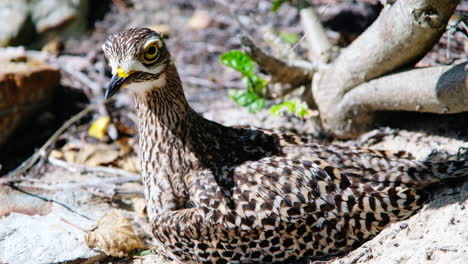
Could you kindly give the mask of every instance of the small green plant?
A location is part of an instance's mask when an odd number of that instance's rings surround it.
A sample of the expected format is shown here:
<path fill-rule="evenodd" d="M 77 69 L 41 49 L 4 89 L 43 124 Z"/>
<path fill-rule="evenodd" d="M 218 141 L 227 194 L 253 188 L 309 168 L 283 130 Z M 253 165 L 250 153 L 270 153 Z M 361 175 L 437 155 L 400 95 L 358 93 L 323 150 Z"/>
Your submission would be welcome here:
<path fill-rule="evenodd" d="M 285 101 L 281 103 L 275 105 L 270 108 L 270 113 L 276 115 L 281 115 L 285 112 L 289 112 L 298 116 L 302 118 L 304 118 L 310 115 L 310 112 L 308 107 L 307 104 L 298 100 L 292 100 L 288 101 Z"/>
<path fill-rule="evenodd" d="M 279 32 L 279 36 L 286 42 L 290 44 L 296 44 L 299 40 L 300 39 L 299 35 L 295 33 Z"/>
<path fill-rule="evenodd" d="M 265 94 L 265 89 L 268 82 L 254 73 L 254 62 L 248 55 L 241 51 L 237 50 L 233 50 L 223 54 L 220 59 L 221 63 L 238 71 L 243 75 L 242 81 L 247 86 L 247 91 L 232 89 L 229 92 L 229 96 L 233 101 L 242 106 L 247 108 L 249 112 L 254 113 L 265 108 L 266 103 Z"/>
<path fill-rule="evenodd" d="M 280 7 L 287 1 L 285 0 L 276 0 L 272 2 L 272 10 L 273 12 L 277 12 Z"/>
<path fill-rule="evenodd" d="M 254 73 L 255 68 L 253 59 L 242 51 L 236 50 L 232 50 L 222 55 L 220 59 L 221 63 L 229 67 L 234 69 L 242 74 L 242 80 L 248 89 L 244 90 L 233 89 L 229 90 L 228 96 L 237 104 L 247 108 L 251 113 L 255 113 L 265 108 L 266 104 L 266 87 L 268 82 Z M 277 115 L 281 115 L 285 112 L 289 112 L 303 118 L 309 116 L 310 112 L 306 104 L 298 100 L 289 100 L 270 107 L 270 113 Z"/>
<path fill-rule="evenodd" d="M 137 252 L 133 255 L 138 256 L 143 256 L 151 254 L 153 254 L 152 250 L 145 250 Z"/>

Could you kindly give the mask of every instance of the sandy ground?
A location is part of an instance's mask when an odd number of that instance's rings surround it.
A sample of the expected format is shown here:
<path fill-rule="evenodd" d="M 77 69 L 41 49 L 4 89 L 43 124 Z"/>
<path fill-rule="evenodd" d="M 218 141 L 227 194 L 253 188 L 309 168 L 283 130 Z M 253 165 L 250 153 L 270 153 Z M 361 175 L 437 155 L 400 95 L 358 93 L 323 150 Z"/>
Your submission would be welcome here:
<path fill-rule="evenodd" d="M 435 189 L 433 200 L 408 220 L 393 224 L 374 238 L 346 256 L 332 260 L 328 263 L 339 264 L 366 263 L 378 264 L 385 263 L 468 263 L 468 181 L 463 181 Z M 240 31 L 238 27 L 220 29 L 233 21 L 221 15 L 215 17 L 214 22 L 218 26 L 199 32 L 184 28 L 193 10 L 184 7 L 185 1 L 174 1 L 176 8 L 170 9 L 160 1 L 142 1 L 125 13 L 119 13 L 115 7 L 93 33 L 89 40 L 75 44 L 78 50 L 97 46 L 107 35 L 127 27 L 170 22 L 173 29 L 169 41 L 183 80 L 189 77 L 214 78 L 220 82 L 238 82 L 238 76 L 218 63 L 218 55 L 239 45 L 233 36 Z M 14 213 L 9 218 L 0 218 L 0 262 L 13 263 L 59 263 L 92 263 L 100 254 L 83 247 L 83 232 L 61 220 L 62 217 L 86 228 L 90 223 L 63 209 L 52 208 L 52 215 L 37 216 L 25 221 L 24 216 Z M 418 159 L 443 158 L 456 153 L 462 147 L 468 147 L 468 114 L 445 116 L 398 113 L 379 119 L 375 129 L 355 140 L 336 143 L 396 151 L 401 150 L 409 151 Z M 319 133 L 316 120 L 310 119 L 306 121 L 290 116 L 283 117 L 273 116 L 266 111 L 253 115 L 235 105 L 226 96 L 227 90 L 194 86 L 191 82 L 185 81 L 186 93 L 192 106 L 206 117 L 227 125 L 247 125 L 259 127 L 288 129 L 311 137 L 319 137 L 326 141 L 331 141 Z M 76 193 L 65 188 L 51 195 L 57 199 L 66 201 L 95 220 L 109 210 L 120 210 L 132 215 L 136 213 L 121 201 L 99 199 L 88 189 Z M 297 17 L 291 9 L 286 8 L 283 15 L 288 18 L 277 22 L 266 5 L 259 6 L 260 13 L 265 15 L 262 21 L 270 21 L 270 25 L 283 26 L 297 32 Z M 55 170 L 42 175 L 45 182 L 52 187 L 70 178 L 75 182 L 94 180 L 97 176 L 72 175 L 64 170 Z M 102 259 L 97 263 L 153 263 L 157 257 L 151 256 L 142 258 Z M 44 248 L 34 254 L 26 247 L 14 246 L 31 243 L 30 236 L 36 237 L 35 243 Z M 146 219 L 138 216 L 137 231 L 148 236 Z M 53 239 L 39 231 L 51 227 Z M 10 251 L 6 262 L 3 246 L 8 245 Z M 246 10 L 253 3 L 246 1 L 240 1 Z M 200 1 L 200 7 L 207 9 L 207 1 Z M 192 50 L 185 49 L 189 44 L 193 46 Z M 83 249 L 77 253 L 71 249 Z M 146 242 L 151 242 L 151 238 L 146 237 Z M 69 253 L 66 257 L 59 252 Z M 16 258 L 20 253 L 23 258 Z M 60 243 L 63 247 L 56 247 Z"/>

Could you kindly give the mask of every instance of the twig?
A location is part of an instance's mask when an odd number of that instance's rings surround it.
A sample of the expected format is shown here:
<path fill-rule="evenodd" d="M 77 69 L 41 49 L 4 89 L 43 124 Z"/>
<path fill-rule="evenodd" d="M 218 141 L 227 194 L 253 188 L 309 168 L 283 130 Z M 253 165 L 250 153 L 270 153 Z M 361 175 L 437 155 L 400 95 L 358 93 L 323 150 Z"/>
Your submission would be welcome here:
<path fill-rule="evenodd" d="M 27 181 L 33 182 L 36 180 L 32 178 L 23 177 L 19 176 L 18 177 L 10 178 L 4 177 L 0 178 L 0 184 L 4 185 L 8 185 L 12 183 L 18 182 L 22 182 Z"/>
<path fill-rule="evenodd" d="M 95 183 L 89 181 L 87 182 L 64 182 L 59 186 L 50 187 L 49 184 L 40 185 L 44 182 L 40 179 L 30 178 L 26 177 L 6 178 L 0 178 L 0 184 L 7 185 L 17 182 L 30 182 L 34 184 L 34 186 L 50 190 L 55 190 L 65 188 L 92 187 L 105 184 L 120 184 L 130 182 L 137 182 L 141 181 L 141 177 L 136 174 L 132 176 L 130 172 L 126 172 L 130 175 L 120 175 L 116 177 L 99 178 L 99 182 Z M 78 165 L 76 164 L 66 162 L 60 163 L 60 159 L 59 162 L 54 165 L 60 164 L 59 167 L 67 169 L 71 171 L 76 172 L 76 171 L 70 168 L 70 166 Z M 51 157 L 48 158 L 57 160 Z M 67 165 L 68 167 L 63 167 Z"/>
<path fill-rule="evenodd" d="M 242 30 L 244 34 L 248 36 L 251 39 L 256 39 L 250 34 L 249 30 L 255 30 L 255 32 L 260 32 L 261 36 L 263 40 L 274 52 L 277 56 L 281 58 L 292 59 L 298 59 L 299 57 L 294 51 L 289 44 L 282 39 L 269 27 L 259 24 L 255 18 L 248 16 L 242 16 L 243 19 L 239 18 L 241 17 L 235 13 L 235 11 L 230 8 L 230 4 L 223 0 L 215 0 L 215 2 L 221 6 L 221 9 L 226 11 L 230 16 L 234 18 Z M 248 19 L 248 22 L 244 21 Z"/>
<path fill-rule="evenodd" d="M 250 34 L 249 29 L 241 20 L 237 14 L 231 9 L 229 4 L 223 0 L 215 0 L 215 3 L 219 5 L 220 9 L 229 14 L 231 17 L 235 19 L 237 23 L 240 27 L 243 32 L 251 38 L 253 38 L 254 37 Z"/>
<path fill-rule="evenodd" d="M 274 85 L 269 85 L 268 97 L 273 98 L 281 97 L 290 92 L 299 86 L 311 82 L 313 75 L 317 68 L 313 64 L 306 62 L 301 62 L 301 66 L 297 63 L 296 65 L 291 62 L 285 62 L 267 54 L 255 45 L 251 39 L 245 36 L 241 37 L 241 42 L 246 53 L 254 59 L 258 65 L 271 75 L 271 84 L 278 83 L 282 85 L 279 88 Z"/>
<path fill-rule="evenodd" d="M 57 139 L 66 129 L 79 120 L 98 106 L 95 104 L 90 104 L 84 109 L 72 117 L 61 126 L 32 156 L 25 161 L 18 167 L 14 170 L 4 176 L 7 177 L 12 177 L 14 178 L 21 174 L 22 174 L 32 167 L 40 157 L 45 155 L 46 149 L 54 143 Z"/>
<path fill-rule="evenodd" d="M 67 73 L 72 76 L 80 82 L 88 87 L 96 93 L 97 91 L 101 90 L 101 87 L 91 80 L 84 74 L 82 72 L 70 69 L 68 66 L 64 65 L 63 65 L 59 68 L 61 69 Z"/>
<path fill-rule="evenodd" d="M 51 202 L 59 205 L 63 207 L 67 210 L 80 216 L 91 221 L 96 221 L 89 217 L 78 212 L 67 205 L 63 203 L 50 198 L 48 198 L 44 196 L 28 192 L 18 187 L 13 184 L 10 184 L 9 186 L 14 189 L 18 191 L 31 196 L 42 200 L 47 202 Z"/>
<path fill-rule="evenodd" d="M 308 7 L 300 10 L 301 22 L 305 31 L 304 35 L 312 52 L 313 58 L 310 58 L 311 60 L 320 62 L 321 63 L 329 63 L 332 58 L 332 45 L 328 38 L 322 25 L 320 22 L 320 17 L 312 6 Z M 325 12 L 326 8 L 322 13 Z"/>
<path fill-rule="evenodd" d="M 107 167 L 99 166 L 89 166 L 73 163 L 68 162 L 49 156 L 48 160 L 52 165 L 66 169 L 73 172 L 84 173 L 98 173 L 112 175 L 116 175 L 123 176 L 125 181 L 140 181 L 141 178 L 140 175 L 124 170 L 116 168 Z"/>
<path fill-rule="evenodd" d="M 60 220 L 61 220 L 66 223 L 86 233 L 87 232 L 89 232 L 89 230 L 87 230 L 72 223 L 65 219 L 61 217 L 60 216 Z"/>
<path fill-rule="evenodd" d="M 56 65 L 60 67 L 60 69 L 64 71 L 84 85 L 88 87 L 92 92 L 95 95 L 91 98 L 87 98 L 92 102 L 97 100 L 93 100 L 93 98 L 96 98 L 103 99 L 104 97 L 103 89 L 84 74 L 82 72 L 75 70 L 70 69 L 67 65 Z M 105 104 L 98 104 L 98 110 L 100 114 L 100 115 L 109 116 L 109 112 L 108 112 L 106 107 Z"/>

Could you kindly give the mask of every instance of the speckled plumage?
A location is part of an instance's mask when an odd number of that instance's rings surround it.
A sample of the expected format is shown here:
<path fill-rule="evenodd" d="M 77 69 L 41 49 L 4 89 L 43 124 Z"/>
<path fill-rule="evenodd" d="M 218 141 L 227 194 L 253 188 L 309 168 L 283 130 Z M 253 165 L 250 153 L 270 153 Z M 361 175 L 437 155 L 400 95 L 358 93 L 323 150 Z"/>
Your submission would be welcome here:
<path fill-rule="evenodd" d="M 154 235 L 169 257 L 187 263 L 252 263 L 289 261 L 306 258 L 319 258 L 343 253 L 355 248 L 375 235 L 391 223 L 407 218 L 417 210 L 429 197 L 424 188 L 444 178 L 468 175 L 468 161 L 422 162 L 411 160 L 405 152 L 395 153 L 365 149 L 355 149 L 308 140 L 291 134 L 258 129 L 226 127 L 205 119 L 193 111 L 186 101 L 177 71 L 164 45 L 157 63 L 148 66 L 148 72 L 136 72 L 129 76 L 126 84 L 134 93 L 140 133 L 140 155 L 147 208 Z M 148 37 L 160 36 L 151 30 L 139 28 L 126 31 L 110 37 L 104 46 L 106 57 L 115 64 L 128 59 L 139 60 L 143 44 Z M 146 82 L 153 85 L 142 88 Z"/>

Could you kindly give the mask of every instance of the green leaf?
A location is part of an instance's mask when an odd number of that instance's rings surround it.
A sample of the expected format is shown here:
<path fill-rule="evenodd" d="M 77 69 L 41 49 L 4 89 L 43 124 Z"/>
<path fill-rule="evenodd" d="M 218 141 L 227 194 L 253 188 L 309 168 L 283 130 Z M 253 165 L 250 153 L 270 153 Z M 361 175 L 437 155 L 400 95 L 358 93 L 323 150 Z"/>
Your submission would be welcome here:
<path fill-rule="evenodd" d="M 295 114 L 300 117 L 303 118 L 311 114 L 308 107 L 306 103 L 302 102 L 301 102 L 296 105 L 296 107 Z"/>
<path fill-rule="evenodd" d="M 231 89 L 229 92 L 229 97 L 235 102 L 240 105 L 245 107 L 252 103 L 259 98 L 258 97 L 256 94 L 239 90 L 235 90 Z"/>
<path fill-rule="evenodd" d="M 296 44 L 299 40 L 300 38 L 298 34 L 294 33 L 280 32 L 279 35 L 282 39 L 288 43 L 292 44 Z"/>
<path fill-rule="evenodd" d="M 252 82 L 254 85 L 253 89 L 256 94 L 262 97 L 264 96 L 265 90 L 266 85 L 267 87 L 268 82 L 262 78 L 254 74 L 250 77 L 252 81 Z"/>
<path fill-rule="evenodd" d="M 254 62 L 248 55 L 241 51 L 235 50 L 223 54 L 220 59 L 221 63 L 242 73 L 243 77 L 242 80 L 245 84 L 247 88 L 247 91 L 237 90 L 233 89 L 229 91 L 228 96 L 237 104 L 247 108 L 249 112 L 254 113 L 265 108 L 266 103 L 265 94 L 265 87 L 267 86 L 268 82 L 254 73 Z"/>
<path fill-rule="evenodd" d="M 133 255 L 138 256 L 143 256 L 147 255 L 152 254 L 152 250 L 143 250 L 145 251 L 138 252 L 135 254 Z"/>
<path fill-rule="evenodd" d="M 283 115 L 281 114 L 285 111 L 292 113 L 294 113 L 296 108 L 295 102 L 293 101 L 285 101 L 281 103 L 275 105 L 270 108 L 270 113 L 274 114 L 275 115 Z"/>
<path fill-rule="evenodd" d="M 248 109 L 250 113 L 255 113 L 259 111 L 260 110 L 264 109 L 266 104 L 266 99 L 262 98 L 259 98 L 247 106 Z"/>
<path fill-rule="evenodd" d="M 230 89 L 228 94 L 231 99 L 237 104 L 241 106 L 245 107 L 250 111 L 248 112 L 254 113 L 260 110 L 265 108 L 266 103 L 266 99 L 262 98 L 261 98 L 254 93 L 246 91 Z"/>
<path fill-rule="evenodd" d="M 298 101 L 299 100 L 294 100 L 290 101 L 285 101 L 281 103 L 275 105 L 270 108 L 270 113 L 276 115 L 282 115 L 285 111 L 296 115 L 302 118 L 303 118 L 311 113 L 310 112 L 306 103 Z"/>
<path fill-rule="evenodd" d="M 220 58 L 221 63 L 238 71 L 247 76 L 250 75 L 255 74 L 253 73 L 254 67 L 254 63 L 252 59 L 246 54 L 243 52 L 239 50 L 233 50 L 223 54 Z"/>
<path fill-rule="evenodd" d="M 272 4 L 272 10 L 273 12 L 277 12 L 277 11 L 282 5 L 283 4 L 287 1 L 285 0 L 275 0 Z"/>
<path fill-rule="evenodd" d="M 260 97 L 264 97 L 265 89 L 268 83 L 267 81 L 255 74 L 249 74 L 251 75 L 247 75 L 242 78 L 242 82 L 246 85 L 248 91 L 256 94 Z"/>

